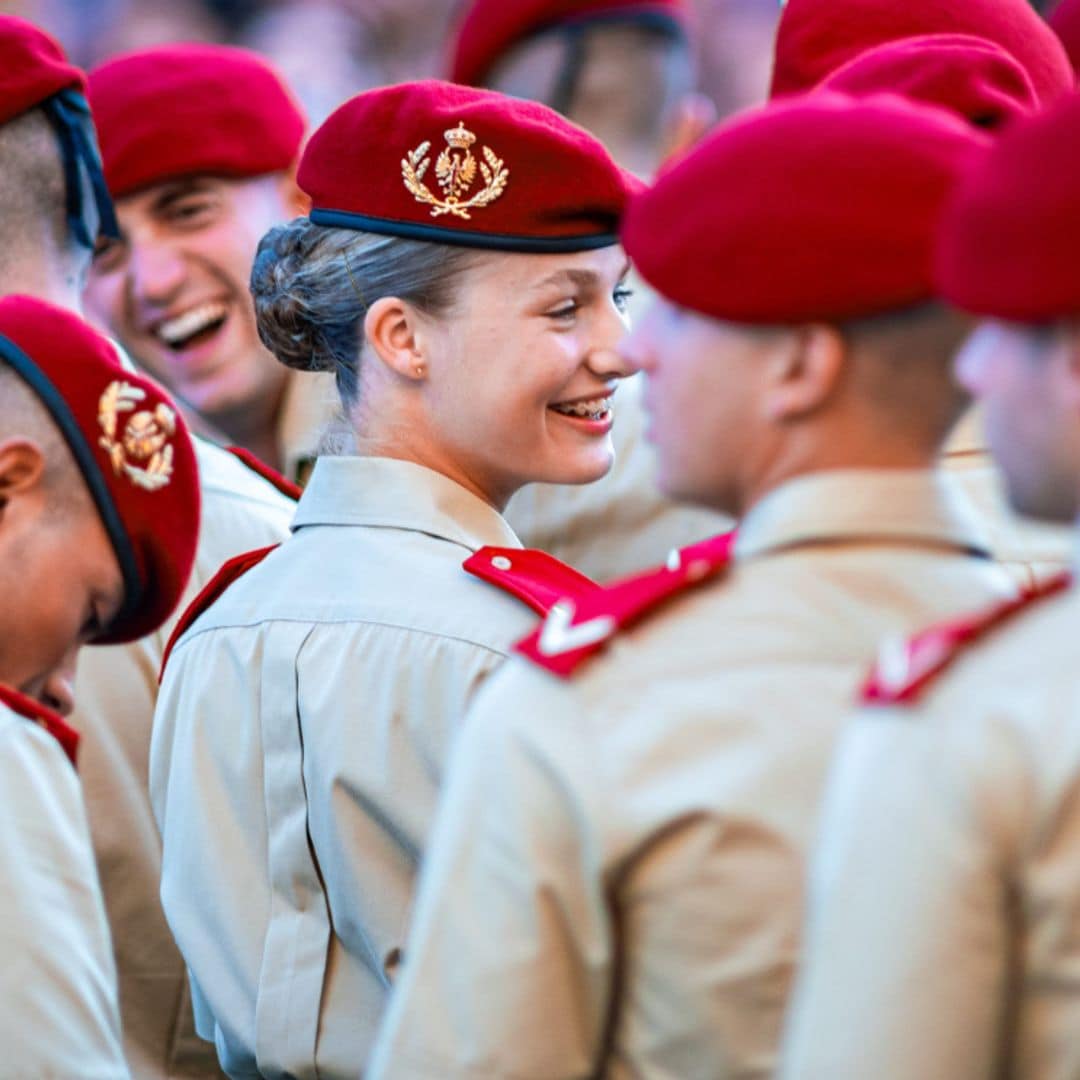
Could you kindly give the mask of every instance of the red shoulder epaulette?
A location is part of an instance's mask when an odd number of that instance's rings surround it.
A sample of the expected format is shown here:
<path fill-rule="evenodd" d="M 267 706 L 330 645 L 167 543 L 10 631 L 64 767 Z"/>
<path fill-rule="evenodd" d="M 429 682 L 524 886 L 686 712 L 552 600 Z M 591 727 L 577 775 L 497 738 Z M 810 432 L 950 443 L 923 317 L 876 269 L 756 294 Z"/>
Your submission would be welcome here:
<path fill-rule="evenodd" d="M 275 544 L 238 555 L 226 561 L 196 596 L 182 614 L 173 628 L 164 650 L 158 678 L 159 685 L 174 647 L 180 638 L 201 615 L 213 605 L 234 581 L 258 564 L 281 544 Z"/>
<path fill-rule="evenodd" d="M 75 767 L 80 736 L 61 716 L 28 696 L 5 685 L 0 685 L 0 700 L 14 712 L 40 726 L 56 739 L 73 766 Z"/>
<path fill-rule="evenodd" d="M 685 548 L 672 551 L 666 565 L 585 594 L 563 598 L 553 604 L 540 628 L 516 644 L 515 651 L 556 675 L 567 679 L 586 661 L 605 647 L 607 642 L 620 630 L 636 624 L 671 598 L 715 576 L 727 568 L 731 561 L 735 534 L 731 532 Z"/>
<path fill-rule="evenodd" d="M 478 550 L 463 563 L 463 568 L 472 575 L 498 587 L 516 597 L 542 616 L 546 615 L 559 600 L 565 597 L 580 597 L 601 590 L 601 586 L 585 575 L 547 553 L 540 550 L 486 546 Z"/>
<path fill-rule="evenodd" d="M 862 688 L 861 701 L 865 704 L 913 704 L 927 687 L 948 668 L 966 648 L 1037 602 L 1063 592 L 1071 583 L 1071 576 L 1067 571 L 977 614 L 938 624 L 896 645 L 886 644 Z"/>
<path fill-rule="evenodd" d="M 279 472 L 263 462 L 248 449 L 236 446 L 228 447 L 228 452 L 234 456 L 250 469 L 275 487 L 280 493 L 297 502 L 302 494 L 302 489 Z"/>

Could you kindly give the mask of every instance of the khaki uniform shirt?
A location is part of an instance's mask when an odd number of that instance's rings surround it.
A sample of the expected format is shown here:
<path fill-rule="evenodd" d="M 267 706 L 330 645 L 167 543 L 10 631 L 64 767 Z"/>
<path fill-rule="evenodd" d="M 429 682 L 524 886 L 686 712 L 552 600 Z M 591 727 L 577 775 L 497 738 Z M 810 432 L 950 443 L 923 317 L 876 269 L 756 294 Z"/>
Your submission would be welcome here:
<path fill-rule="evenodd" d="M 235 582 L 184 636 L 169 662 L 156 715 L 150 782 L 164 841 L 162 893 L 166 914 L 192 974 L 199 1031 L 216 1040 L 224 1067 L 234 1076 L 356 1077 L 367 1055 L 404 939 L 416 867 L 431 821 L 448 742 L 473 695 L 514 641 L 535 623 L 535 615 L 520 602 L 462 570 L 462 562 L 481 545 L 521 546 L 498 512 L 454 482 L 422 466 L 384 458 L 320 458 L 299 506 L 292 539 Z"/>
<path fill-rule="evenodd" d="M 202 523 L 192 579 L 176 615 L 158 632 L 130 645 L 87 648 L 81 652 L 75 689 L 77 707 L 71 722 L 81 731 L 80 773 L 117 961 L 126 1053 L 136 1075 L 141 1079 L 217 1076 L 215 1048 L 195 1035 L 184 965 L 164 918 L 160 902 L 161 844 L 150 806 L 147 775 L 152 720 L 163 648 L 176 618 L 218 568 L 232 555 L 284 539 L 296 505 L 228 453 L 197 439 L 202 505 Z"/>
<path fill-rule="evenodd" d="M 947 671 L 927 685 L 916 705 L 865 708 L 844 735 L 829 786 L 812 880 L 806 968 L 794 1001 L 782 1075 L 790 1080 L 969 1080 L 1010 1077 L 1019 1080 L 1074 1080 L 1080 1073 L 1080 698 L 1076 651 L 1080 628 L 1080 595 L 1075 591 L 1039 601 L 958 654 Z"/>
<path fill-rule="evenodd" d="M 979 535 L 946 479 L 931 472 L 827 472 L 790 481 L 758 503 L 741 526 L 732 568 L 723 576 L 669 602 L 566 681 L 516 657 L 487 687 L 469 716 L 454 757 L 428 857 L 405 963 L 373 1060 L 371 1078 L 511 1077 L 532 1080 L 593 1076 L 679 1078 L 768 1077 L 775 1062 L 782 1017 L 798 951 L 804 857 L 835 734 L 880 636 L 1010 590 L 1002 570 L 978 555 Z"/>
<path fill-rule="evenodd" d="M 510 500 L 505 517 L 526 546 L 546 551 L 600 582 L 608 582 L 662 562 L 672 548 L 680 548 L 731 529 L 732 519 L 707 509 L 674 502 L 661 495 L 656 482 L 655 452 L 645 439 L 646 416 L 641 398 L 643 375 L 621 380 L 615 395 L 612 437 L 617 457 L 611 471 L 599 481 L 581 486 L 536 484 L 523 488 Z"/>
<path fill-rule="evenodd" d="M 119 1080 L 129 1075 L 123 1056 L 116 992 L 116 976 L 105 915 L 76 773 L 54 737 L 0 703 L 0 876 L 0 1078 L 6 1080 L 68 1079 Z"/>

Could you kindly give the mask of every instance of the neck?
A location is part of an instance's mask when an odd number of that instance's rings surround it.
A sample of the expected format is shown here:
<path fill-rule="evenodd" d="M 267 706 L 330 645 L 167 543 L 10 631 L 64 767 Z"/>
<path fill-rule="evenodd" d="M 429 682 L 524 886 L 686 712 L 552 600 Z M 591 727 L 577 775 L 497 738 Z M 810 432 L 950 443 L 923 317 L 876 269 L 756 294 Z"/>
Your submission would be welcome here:
<path fill-rule="evenodd" d="M 263 398 L 245 402 L 242 407 L 207 415 L 206 420 L 223 435 L 228 443 L 248 450 L 260 460 L 274 469 L 281 470 L 283 464 L 278 440 L 278 424 L 284 400 L 284 388 Z"/>
<path fill-rule="evenodd" d="M 904 441 L 900 439 L 878 438 L 860 438 L 849 433 L 847 438 L 837 435 L 811 441 L 794 437 L 783 443 L 766 463 L 742 485 L 738 517 L 742 515 L 768 494 L 783 484 L 800 476 L 827 471 L 846 470 L 886 471 L 893 470 L 931 470 L 937 466 L 938 449 L 919 445 L 921 440 Z"/>
<path fill-rule="evenodd" d="M 17 261 L 5 262 L 0 268 L 0 295 L 21 294 L 35 296 L 82 315 L 82 289 L 78 274 L 73 272 L 64 259 L 43 257 L 33 258 L 20 257 Z"/>

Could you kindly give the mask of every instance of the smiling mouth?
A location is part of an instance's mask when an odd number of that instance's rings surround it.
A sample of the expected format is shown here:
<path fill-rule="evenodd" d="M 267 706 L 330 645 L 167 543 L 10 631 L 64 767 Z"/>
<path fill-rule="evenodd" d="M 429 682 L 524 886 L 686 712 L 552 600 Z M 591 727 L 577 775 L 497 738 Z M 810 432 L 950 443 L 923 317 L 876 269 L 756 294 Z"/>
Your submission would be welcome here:
<path fill-rule="evenodd" d="M 599 421 L 607 419 L 611 412 L 612 400 L 609 396 L 586 401 L 564 404 L 554 404 L 549 407 L 559 413 L 566 416 L 594 421 Z"/>
<path fill-rule="evenodd" d="M 170 319 L 163 320 L 153 330 L 154 337 L 171 350 L 178 351 L 200 343 L 221 328 L 229 314 L 226 305 L 216 302 L 208 302 L 200 305 Z"/>

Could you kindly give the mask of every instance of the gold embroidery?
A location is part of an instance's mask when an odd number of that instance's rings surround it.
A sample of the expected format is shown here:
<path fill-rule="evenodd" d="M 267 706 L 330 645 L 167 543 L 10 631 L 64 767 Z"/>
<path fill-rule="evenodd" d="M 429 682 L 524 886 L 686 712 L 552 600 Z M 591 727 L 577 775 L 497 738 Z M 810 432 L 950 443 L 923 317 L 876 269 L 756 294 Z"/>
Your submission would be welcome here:
<path fill-rule="evenodd" d="M 157 491 L 169 484 L 173 471 L 173 448 L 168 439 L 176 432 L 176 413 L 162 402 L 153 410 L 135 411 L 136 404 L 146 399 L 145 391 L 124 381 L 113 381 L 99 399 L 99 423 L 104 433 L 98 444 L 108 452 L 115 474 L 125 475 L 137 486 L 149 491 Z M 122 431 L 117 435 L 121 413 L 132 413 Z M 131 462 L 146 462 L 145 467 Z"/>
<path fill-rule="evenodd" d="M 470 151 L 477 137 L 459 121 L 458 126 L 443 133 L 448 146 L 440 153 L 435 164 L 435 175 L 444 193 L 444 198 L 437 197 L 422 180 L 430 164 L 430 141 L 423 142 L 401 161 L 404 185 L 418 202 L 432 206 L 431 217 L 452 214 L 466 220 L 472 219 L 469 210 L 485 206 L 499 198 L 507 186 L 509 171 L 489 147 L 482 147 L 483 161 L 478 161 Z M 475 182 L 478 167 L 486 186 L 471 197 L 462 201 Z"/>

